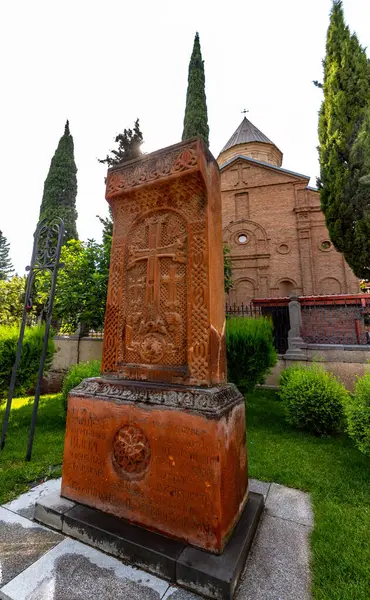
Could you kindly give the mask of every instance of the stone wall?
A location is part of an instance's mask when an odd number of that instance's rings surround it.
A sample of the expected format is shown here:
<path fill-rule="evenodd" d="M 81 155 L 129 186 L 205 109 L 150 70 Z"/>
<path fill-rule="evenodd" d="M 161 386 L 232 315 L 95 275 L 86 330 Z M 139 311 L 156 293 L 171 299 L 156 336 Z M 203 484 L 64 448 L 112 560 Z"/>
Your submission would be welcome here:
<path fill-rule="evenodd" d="M 52 366 L 47 376 L 43 381 L 42 393 L 55 393 L 60 391 L 63 379 L 70 366 L 74 365 L 80 362 L 84 362 L 94 360 L 101 360 L 103 340 L 98 338 L 71 336 L 57 336 L 54 338 L 57 350 L 54 356 Z"/>
<path fill-rule="evenodd" d="M 309 306 L 302 306 L 302 320 L 301 335 L 303 340 L 310 344 L 341 344 L 352 345 L 361 344 L 363 345 L 367 343 L 367 338 L 361 305 L 357 305 L 348 306 L 343 304 L 339 305 L 334 305 L 317 304 Z"/>
<path fill-rule="evenodd" d="M 314 362 L 319 363 L 328 371 L 339 378 L 348 390 L 353 391 L 356 380 L 356 378 L 361 376 L 370 371 L 370 347 L 364 346 L 327 345 L 309 344 L 307 347 L 307 357 L 298 360 L 292 360 L 280 354 L 277 364 L 266 381 L 266 385 L 277 386 L 281 372 L 289 366 L 299 364 L 308 365 Z"/>

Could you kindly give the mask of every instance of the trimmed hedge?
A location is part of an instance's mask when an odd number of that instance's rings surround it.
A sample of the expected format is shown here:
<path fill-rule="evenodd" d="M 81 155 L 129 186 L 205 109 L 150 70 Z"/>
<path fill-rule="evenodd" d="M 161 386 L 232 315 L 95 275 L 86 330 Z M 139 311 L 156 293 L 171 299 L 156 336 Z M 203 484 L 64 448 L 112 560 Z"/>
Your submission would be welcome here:
<path fill-rule="evenodd" d="M 45 330 L 43 326 L 26 327 L 23 343 L 21 358 L 17 373 L 15 392 L 16 397 L 24 395 L 35 386 L 37 378 L 42 350 L 44 333 Z M 0 328 L 0 399 L 5 398 L 8 394 L 10 383 L 11 375 L 16 356 L 16 352 L 19 335 L 19 326 L 10 326 L 2 325 Z M 55 345 L 53 339 L 53 332 L 50 332 L 44 370 L 44 374 L 47 372 L 51 365 L 55 349 Z"/>
<path fill-rule="evenodd" d="M 363 453 L 370 456 L 370 374 L 365 374 L 362 378 L 358 378 L 355 387 L 353 396 L 349 397 L 345 407 L 347 422 L 347 431 L 350 437 L 354 442 L 358 449 Z"/>
<path fill-rule="evenodd" d="M 272 321 L 264 317 L 259 318 L 229 317 L 226 322 L 226 340 L 227 362 L 228 380 L 244 390 L 250 390 L 254 388 L 256 384 L 263 384 L 272 367 L 277 363 L 277 353 L 274 347 Z"/>
<path fill-rule="evenodd" d="M 310 366 L 294 366 L 283 371 L 280 380 L 280 396 L 285 404 L 286 419 L 291 425 L 318 435 L 328 434 L 340 431 L 343 425 L 344 415 L 344 406 L 348 398 L 348 392 L 338 379 L 317 365 Z"/>
<path fill-rule="evenodd" d="M 86 378 L 96 377 L 100 377 L 101 367 L 101 361 L 96 360 L 88 362 L 82 362 L 78 364 L 74 365 L 70 368 L 63 381 L 62 392 L 62 401 L 66 412 L 67 409 L 68 393 Z"/>

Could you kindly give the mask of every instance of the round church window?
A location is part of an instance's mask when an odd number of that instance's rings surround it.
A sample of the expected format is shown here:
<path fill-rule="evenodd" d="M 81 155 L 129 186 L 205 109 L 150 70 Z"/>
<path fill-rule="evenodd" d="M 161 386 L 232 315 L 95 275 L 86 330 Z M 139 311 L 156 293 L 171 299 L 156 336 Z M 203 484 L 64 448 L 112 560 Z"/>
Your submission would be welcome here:
<path fill-rule="evenodd" d="M 241 244 L 246 244 L 248 241 L 248 237 L 244 234 L 240 234 L 238 237 L 238 242 Z"/>
<path fill-rule="evenodd" d="M 327 251 L 331 249 L 332 248 L 332 244 L 329 240 L 325 240 L 320 243 L 320 249 L 324 251 Z"/>

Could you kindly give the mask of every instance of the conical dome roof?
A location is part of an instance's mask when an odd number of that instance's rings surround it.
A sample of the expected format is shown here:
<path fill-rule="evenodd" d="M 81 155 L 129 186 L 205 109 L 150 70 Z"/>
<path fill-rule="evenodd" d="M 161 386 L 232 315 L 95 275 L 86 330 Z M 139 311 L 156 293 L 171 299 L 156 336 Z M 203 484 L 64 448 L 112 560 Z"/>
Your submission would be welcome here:
<path fill-rule="evenodd" d="M 253 142 L 257 142 L 273 144 L 273 142 L 266 136 L 255 126 L 245 117 L 244 117 L 241 123 L 221 151 L 221 153 L 234 146 L 239 144 L 243 144 Z"/>

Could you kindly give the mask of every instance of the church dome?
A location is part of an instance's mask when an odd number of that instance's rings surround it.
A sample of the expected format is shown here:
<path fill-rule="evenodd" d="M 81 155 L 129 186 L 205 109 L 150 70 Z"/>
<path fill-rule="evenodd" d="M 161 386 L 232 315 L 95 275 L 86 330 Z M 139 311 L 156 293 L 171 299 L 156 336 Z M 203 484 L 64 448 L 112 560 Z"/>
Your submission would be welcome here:
<path fill-rule="evenodd" d="M 272 141 L 245 117 L 244 117 L 239 126 L 225 145 L 219 154 L 218 161 L 220 167 L 227 162 L 236 156 L 240 155 L 280 167 L 282 163 L 283 154 Z"/>

